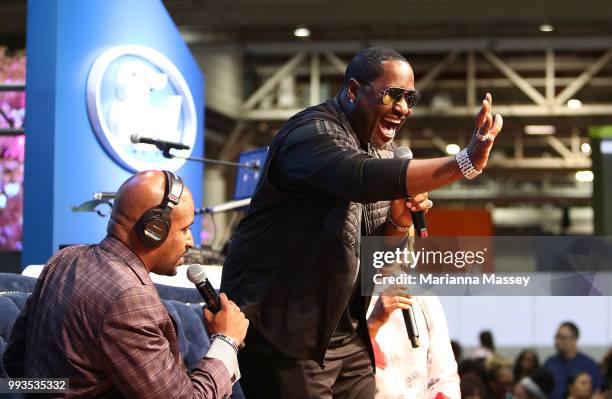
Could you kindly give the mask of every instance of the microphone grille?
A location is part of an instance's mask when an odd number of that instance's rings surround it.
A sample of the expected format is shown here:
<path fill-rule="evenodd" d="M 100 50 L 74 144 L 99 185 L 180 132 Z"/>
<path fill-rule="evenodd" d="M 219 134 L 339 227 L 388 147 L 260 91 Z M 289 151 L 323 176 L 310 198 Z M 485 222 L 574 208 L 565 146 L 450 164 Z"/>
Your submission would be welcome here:
<path fill-rule="evenodd" d="M 194 284 L 199 284 L 203 282 L 207 279 L 206 271 L 204 266 L 199 264 L 193 264 L 188 267 L 187 272 L 187 277 L 190 282 Z"/>
<path fill-rule="evenodd" d="M 404 146 L 400 146 L 395 150 L 394 155 L 394 157 L 400 159 L 413 159 L 413 154 L 411 150 L 408 147 Z"/>
<path fill-rule="evenodd" d="M 131 142 L 135 144 L 138 143 L 140 138 L 138 134 L 132 134 L 130 137 Z"/>

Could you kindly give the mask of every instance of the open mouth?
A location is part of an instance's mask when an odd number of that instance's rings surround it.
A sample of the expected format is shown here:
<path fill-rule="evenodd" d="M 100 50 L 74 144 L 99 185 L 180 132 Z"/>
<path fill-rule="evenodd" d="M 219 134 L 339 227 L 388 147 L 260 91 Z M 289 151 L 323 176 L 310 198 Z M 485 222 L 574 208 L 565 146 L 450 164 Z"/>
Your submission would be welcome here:
<path fill-rule="evenodd" d="M 379 124 L 382 132 L 385 136 L 389 138 L 393 138 L 395 135 L 401 124 L 401 122 L 387 119 L 382 119 Z"/>

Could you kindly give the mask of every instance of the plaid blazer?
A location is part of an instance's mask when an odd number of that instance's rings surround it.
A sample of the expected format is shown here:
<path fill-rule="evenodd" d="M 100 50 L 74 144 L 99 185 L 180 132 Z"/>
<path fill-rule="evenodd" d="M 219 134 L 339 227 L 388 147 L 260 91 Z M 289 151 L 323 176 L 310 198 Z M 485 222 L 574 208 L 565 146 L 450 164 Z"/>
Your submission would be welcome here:
<path fill-rule="evenodd" d="M 176 326 L 161 302 L 155 287 L 143 264 L 133 252 L 117 239 L 107 236 L 99 245 L 70 247 L 60 251 L 51 258 L 45 267 L 31 296 L 15 323 L 4 358 L 6 370 L 13 377 L 69 378 L 69 389 L 65 397 L 197 398 L 219 398 L 231 395 L 231 380 L 225 365 L 219 359 L 203 358 L 190 375 L 180 355 Z"/>

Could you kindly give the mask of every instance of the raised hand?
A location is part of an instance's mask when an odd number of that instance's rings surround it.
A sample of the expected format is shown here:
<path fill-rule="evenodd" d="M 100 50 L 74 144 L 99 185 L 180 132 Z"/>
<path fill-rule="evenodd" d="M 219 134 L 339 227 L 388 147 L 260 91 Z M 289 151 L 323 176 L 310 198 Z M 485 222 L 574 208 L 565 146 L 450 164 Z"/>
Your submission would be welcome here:
<path fill-rule="evenodd" d="M 503 125 L 503 118 L 498 113 L 494 118 L 491 113 L 492 101 L 492 97 L 490 93 L 486 93 L 486 95 L 482 102 L 482 106 L 476 117 L 475 123 L 476 128 L 472 137 L 466 149 L 469 157 L 476 170 L 480 170 L 484 169 L 487 163 L 494 141 L 501 130 Z"/>

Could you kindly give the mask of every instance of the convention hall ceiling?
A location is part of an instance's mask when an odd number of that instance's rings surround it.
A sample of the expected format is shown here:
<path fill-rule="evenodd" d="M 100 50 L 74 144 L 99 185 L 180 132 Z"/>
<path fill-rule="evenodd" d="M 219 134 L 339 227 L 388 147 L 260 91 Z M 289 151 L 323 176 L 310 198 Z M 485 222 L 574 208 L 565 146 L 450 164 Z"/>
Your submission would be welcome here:
<path fill-rule="evenodd" d="M 612 34 L 612 6 L 609 0 L 562 1 L 542 0 L 533 1 L 523 0 L 506 1 L 458 0 L 237 0 L 232 1 L 210 0 L 163 0 L 171 16 L 190 42 L 195 44 L 294 41 L 293 30 L 298 26 L 307 26 L 311 31 L 310 41 L 334 41 L 359 40 L 365 42 L 382 39 L 471 38 L 527 37 L 537 35 L 539 26 L 544 23 L 553 24 L 555 31 L 550 33 L 555 36 L 596 36 Z M 1 0 L 0 5 L 0 36 L 24 35 L 26 23 L 26 0 Z"/>
<path fill-rule="evenodd" d="M 470 134 L 472 116 L 484 90 L 494 91 L 496 109 L 505 115 L 505 126 L 491 170 L 515 172 L 499 186 L 483 187 L 488 191 L 479 197 L 481 201 L 500 200 L 509 189 L 519 193 L 520 198 L 532 203 L 533 197 L 552 202 L 557 198 L 572 204 L 590 204 L 590 188 L 575 184 L 573 172 L 591 167 L 590 155 L 581 151 L 582 145 L 589 142 L 588 126 L 612 123 L 612 5 L 610 0 L 569 1 L 565 0 L 464 1 L 458 0 L 233 0 L 162 0 L 184 38 L 201 62 L 226 54 L 225 65 L 240 64 L 240 73 L 228 85 L 241 87 L 237 105 L 220 112 L 210 109 L 213 75 L 207 75 L 207 154 L 232 160 L 241 149 L 268 144 L 278 125 L 295 111 L 336 92 L 340 86 L 343 68 L 355 52 L 368 45 L 384 45 L 396 48 L 409 58 L 414 68 L 417 87 L 423 91 L 424 98 L 399 136 L 421 157 L 442 155 L 449 143 L 464 145 Z M 26 0 L 0 0 L 0 42 L 19 48 L 25 44 Z M 524 131 L 527 125 L 554 126 L 555 134 L 550 136 L 527 136 Z M 311 36 L 303 38 L 294 37 L 294 29 L 308 27 Z M 566 102 L 574 97 L 582 99 L 582 108 L 569 108 Z M 459 193 L 448 193 L 450 202 L 468 192 L 461 189 Z"/>

